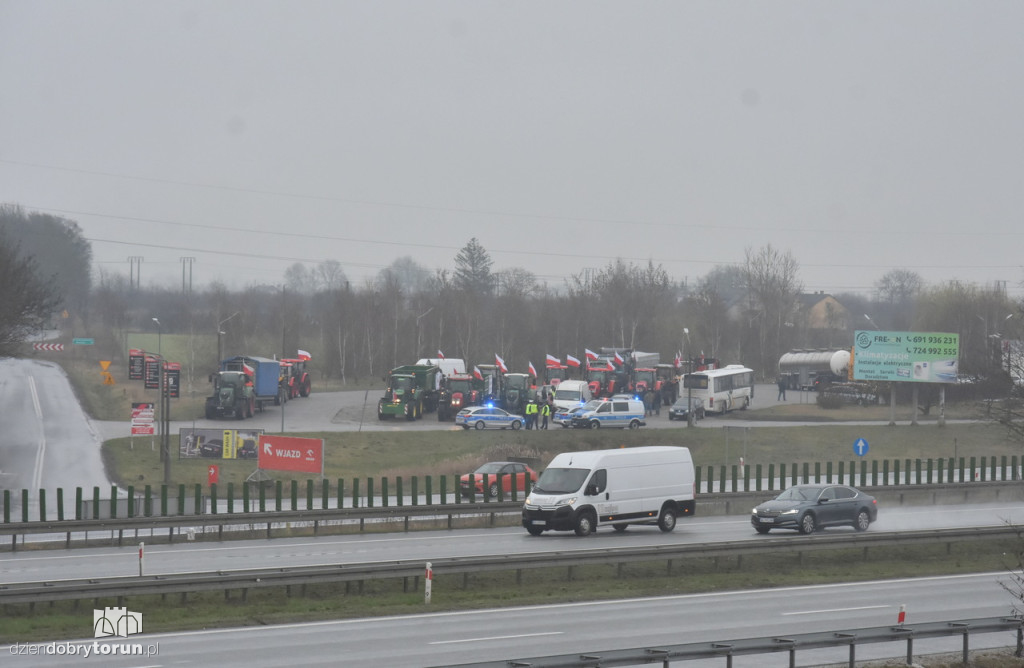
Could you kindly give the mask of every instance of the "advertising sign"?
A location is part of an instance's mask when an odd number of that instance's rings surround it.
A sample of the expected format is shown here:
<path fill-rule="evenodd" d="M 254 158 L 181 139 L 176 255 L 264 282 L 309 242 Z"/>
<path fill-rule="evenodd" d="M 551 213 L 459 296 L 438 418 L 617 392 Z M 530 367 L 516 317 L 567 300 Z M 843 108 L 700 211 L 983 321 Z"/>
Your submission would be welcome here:
<path fill-rule="evenodd" d="M 145 389 L 159 389 L 160 359 L 147 356 L 145 360 L 145 372 L 144 385 Z"/>
<path fill-rule="evenodd" d="M 165 385 L 167 389 L 168 396 L 172 398 L 180 398 L 180 386 L 181 364 L 176 362 L 166 362 L 164 366 L 164 371 Z"/>
<path fill-rule="evenodd" d="M 868 331 L 856 331 L 853 362 L 853 376 L 855 380 L 944 383 L 956 383 L 958 375 L 959 335 L 955 333 L 935 333 Z"/>
<path fill-rule="evenodd" d="M 129 349 L 129 355 L 128 376 L 129 380 L 142 380 L 144 377 L 144 354 L 142 350 L 138 349 Z"/>
<path fill-rule="evenodd" d="M 151 403 L 132 403 L 131 426 L 131 435 L 154 435 L 155 411 L 155 404 Z"/>
<path fill-rule="evenodd" d="M 179 458 L 240 459 L 257 459 L 257 442 L 264 429 L 239 429 L 235 430 L 183 428 L 179 430 Z"/>
<path fill-rule="evenodd" d="M 299 472 L 321 474 L 323 470 L 323 439 L 260 435 L 259 443 L 258 469 Z"/>

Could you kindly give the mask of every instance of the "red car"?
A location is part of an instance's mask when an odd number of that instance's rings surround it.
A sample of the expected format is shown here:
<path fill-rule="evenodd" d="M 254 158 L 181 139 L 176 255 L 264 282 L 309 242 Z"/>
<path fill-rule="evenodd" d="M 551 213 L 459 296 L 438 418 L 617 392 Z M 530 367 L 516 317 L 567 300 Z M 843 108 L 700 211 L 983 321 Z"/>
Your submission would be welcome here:
<path fill-rule="evenodd" d="M 472 474 L 465 474 L 460 477 L 460 486 L 462 494 L 469 496 L 483 493 L 485 478 L 487 485 L 487 495 L 492 498 L 497 498 L 499 494 L 499 482 L 506 498 L 511 498 L 513 484 L 519 499 L 523 499 L 532 488 L 537 479 L 537 475 L 535 471 L 524 464 L 515 462 L 488 462 L 480 467 Z M 470 479 L 472 475 L 474 487 L 470 488 Z"/>

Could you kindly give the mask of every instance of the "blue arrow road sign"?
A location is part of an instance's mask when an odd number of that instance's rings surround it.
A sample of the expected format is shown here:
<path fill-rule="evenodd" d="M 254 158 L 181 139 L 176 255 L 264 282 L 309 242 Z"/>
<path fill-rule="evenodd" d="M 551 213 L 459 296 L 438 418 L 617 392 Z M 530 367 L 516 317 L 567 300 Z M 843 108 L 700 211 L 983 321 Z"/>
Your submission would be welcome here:
<path fill-rule="evenodd" d="M 853 450 L 856 455 L 862 457 L 866 455 L 869 450 L 869 444 L 867 440 L 863 438 L 859 438 L 855 442 L 853 446 Z"/>

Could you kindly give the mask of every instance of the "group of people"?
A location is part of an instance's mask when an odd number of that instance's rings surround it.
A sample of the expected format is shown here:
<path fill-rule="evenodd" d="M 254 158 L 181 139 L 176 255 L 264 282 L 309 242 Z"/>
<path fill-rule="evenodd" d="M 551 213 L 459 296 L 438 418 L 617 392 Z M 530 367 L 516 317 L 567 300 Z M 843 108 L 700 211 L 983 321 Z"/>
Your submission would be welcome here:
<path fill-rule="evenodd" d="M 548 429 L 549 419 L 553 412 L 553 404 L 550 396 L 539 403 L 536 399 L 531 399 L 525 407 L 525 427 L 527 430 L 534 429 Z"/>

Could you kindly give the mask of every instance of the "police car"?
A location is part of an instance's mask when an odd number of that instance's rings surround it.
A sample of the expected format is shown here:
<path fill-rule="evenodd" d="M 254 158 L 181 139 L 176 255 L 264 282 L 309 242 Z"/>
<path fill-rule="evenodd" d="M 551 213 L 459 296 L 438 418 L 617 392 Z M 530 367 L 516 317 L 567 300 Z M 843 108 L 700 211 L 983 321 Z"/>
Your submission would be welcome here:
<path fill-rule="evenodd" d="M 643 402 L 635 400 L 604 399 L 596 402 L 596 406 L 580 412 L 572 418 L 572 426 L 576 428 L 625 428 L 636 429 L 646 424 L 644 420 L 646 413 Z"/>
<path fill-rule="evenodd" d="M 478 430 L 489 428 L 511 429 L 517 430 L 523 427 L 524 420 L 522 416 L 512 414 L 500 408 L 489 406 L 475 406 L 462 409 L 455 415 L 455 424 L 465 429 L 474 428 Z"/>

